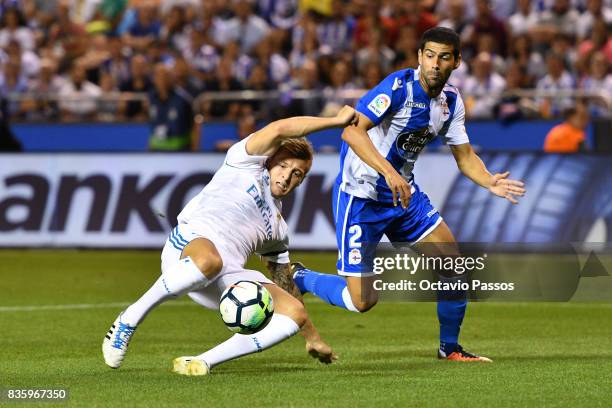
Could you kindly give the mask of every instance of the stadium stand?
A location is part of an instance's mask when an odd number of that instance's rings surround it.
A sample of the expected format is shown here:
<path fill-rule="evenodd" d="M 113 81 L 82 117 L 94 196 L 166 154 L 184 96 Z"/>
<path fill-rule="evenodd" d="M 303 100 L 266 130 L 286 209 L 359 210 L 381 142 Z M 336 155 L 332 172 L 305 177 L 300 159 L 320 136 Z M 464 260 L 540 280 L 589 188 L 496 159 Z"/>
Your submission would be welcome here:
<path fill-rule="evenodd" d="M 0 2 L 0 94 L 12 123 L 148 122 L 154 96 L 153 67 L 160 63 L 167 65 L 174 76 L 172 90 L 191 104 L 198 124 L 243 119 L 262 121 L 293 115 L 333 114 L 345 102 L 351 103 L 392 71 L 417 65 L 418 39 L 423 31 L 435 25 L 450 27 L 461 33 L 464 62 L 449 81 L 460 89 L 466 102 L 468 120 L 497 120 L 505 124 L 519 120 L 557 118 L 579 98 L 586 100 L 593 121 L 610 119 L 612 108 L 612 0 L 522 0 L 504 1 L 482 0 L 230 0 L 4 0 Z"/>

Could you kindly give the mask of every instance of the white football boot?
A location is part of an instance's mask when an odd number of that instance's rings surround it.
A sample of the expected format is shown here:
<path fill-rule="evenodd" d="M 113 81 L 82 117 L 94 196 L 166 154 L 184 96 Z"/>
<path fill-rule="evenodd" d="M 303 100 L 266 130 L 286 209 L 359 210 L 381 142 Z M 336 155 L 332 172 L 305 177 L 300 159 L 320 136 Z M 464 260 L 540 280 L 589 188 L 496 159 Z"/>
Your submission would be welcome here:
<path fill-rule="evenodd" d="M 183 375 L 192 376 L 203 376 L 209 374 L 210 370 L 206 362 L 203 360 L 193 356 L 184 356 L 173 359 L 173 372 Z"/>
<path fill-rule="evenodd" d="M 127 351 L 129 342 L 136 329 L 137 328 L 121 321 L 122 312 L 112 325 L 104 339 L 102 346 L 102 349 L 105 362 L 110 368 L 119 368 L 121 365 Z"/>

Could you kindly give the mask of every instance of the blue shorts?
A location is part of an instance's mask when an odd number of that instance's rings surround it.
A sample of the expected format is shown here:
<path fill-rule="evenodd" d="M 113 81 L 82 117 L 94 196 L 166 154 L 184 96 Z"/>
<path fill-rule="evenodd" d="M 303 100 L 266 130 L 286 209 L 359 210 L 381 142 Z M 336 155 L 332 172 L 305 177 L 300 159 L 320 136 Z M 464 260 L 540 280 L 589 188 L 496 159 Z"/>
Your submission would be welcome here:
<path fill-rule="evenodd" d="M 353 196 L 340 190 L 337 182 L 333 188 L 332 205 L 336 228 L 336 235 L 339 254 L 337 265 L 337 270 L 340 275 L 361 277 L 374 275 L 372 263 L 372 252 L 385 234 L 391 242 L 414 243 L 418 242 L 430 233 L 442 222 L 442 218 L 436 208 L 432 206 L 428 197 L 413 183 L 414 189 L 407 209 L 403 209 L 400 205 L 396 207 L 389 203 L 383 203 L 370 199 L 365 199 Z"/>

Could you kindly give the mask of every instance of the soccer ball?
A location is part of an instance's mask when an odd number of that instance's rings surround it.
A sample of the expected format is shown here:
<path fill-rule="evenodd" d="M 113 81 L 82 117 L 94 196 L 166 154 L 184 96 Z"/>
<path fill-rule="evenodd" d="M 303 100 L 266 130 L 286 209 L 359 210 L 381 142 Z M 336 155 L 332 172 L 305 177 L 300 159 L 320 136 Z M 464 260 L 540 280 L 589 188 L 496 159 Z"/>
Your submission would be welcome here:
<path fill-rule="evenodd" d="M 273 301 L 271 296 L 267 289 L 259 283 L 251 281 L 239 281 L 226 289 L 221 296 L 220 301 L 220 312 L 222 319 L 230 331 L 242 334 L 252 334 L 262 329 L 266 326 L 273 314 Z"/>

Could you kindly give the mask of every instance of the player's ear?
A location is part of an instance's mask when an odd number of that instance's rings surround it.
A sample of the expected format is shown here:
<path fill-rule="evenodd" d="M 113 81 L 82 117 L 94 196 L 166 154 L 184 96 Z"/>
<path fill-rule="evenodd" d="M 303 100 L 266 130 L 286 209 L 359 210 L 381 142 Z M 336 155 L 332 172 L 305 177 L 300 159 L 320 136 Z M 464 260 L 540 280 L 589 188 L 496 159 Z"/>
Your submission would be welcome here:
<path fill-rule="evenodd" d="M 460 65 L 462 61 L 461 53 L 460 55 L 459 53 L 455 61 L 455 63 L 453 69 L 453 70 L 457 69 Z"/>
<path fill-rule="evenodd" d="M 418 62 L 420 66 L 422 63 L 422 51 L 420 48 L 418 51 Z"/>

